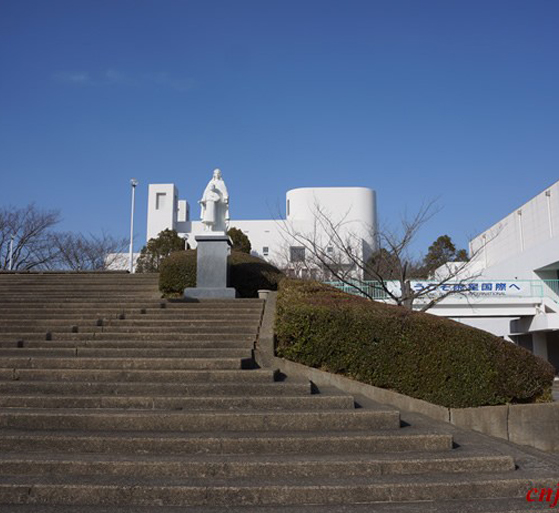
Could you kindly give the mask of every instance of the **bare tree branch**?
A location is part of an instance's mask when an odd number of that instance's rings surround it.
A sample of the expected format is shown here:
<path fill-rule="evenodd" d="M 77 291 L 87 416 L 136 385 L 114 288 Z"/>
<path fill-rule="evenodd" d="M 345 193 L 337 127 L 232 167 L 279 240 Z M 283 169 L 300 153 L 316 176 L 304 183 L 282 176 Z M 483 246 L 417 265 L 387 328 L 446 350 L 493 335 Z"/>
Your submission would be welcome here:
<path fill-rule="evenodd" d="M 486 246 L 481 246 L 471 253 L 469 262 L 458 262 L 453 267 L 448 267 L 443 275 L 435 276 L 422 287 L 414 287 L 412 281 L 427 277 L 421 274 L 426 271 L 421 261 L 410 256 L 410 247 L 418 232 L 439 210 L 435 201 L 430 201 L 423 204 L 417 212 L 410 217 L 404 216 L 398 230 L 385 229 L 370 234 L 380 245 L 377 252 L 369 259 L 362 250 L 363 238 L 346 227 L 347 219 L 335 220 L 319 205 L 315 205 L 313 227 L 309 232 L 303 232 L 293 223 L 285 221 L 280 224 L 284 240 L 288 246 L 298 245 L 304 248 L 307 255 L 306 264 L 318 268 L 333 281 L 338 281 L 351 288 L 360 295 L 372 300 L 377 298 L 379 293 L 397 305 L 411 310 L 417 302 L 420 310 L 425 311 L 452 294 L 467 294 L 467 287 L 461 287 L 479 276 L 479 273 L 468 272 Z M 447 290 L 444 286 L 450 283 L 454 285 Z"/>
<path fill-rule="evenodd" d="M 55 258 L 55 252 L 49 244 L 48 237 L 49 229 L 60 221 L 59 212 L 54 210 L 40 210 L 31 204 L 26 207 L 18 208 L 8 207 L 0 208 L 0 269 L 9 269 L 10 253 L 10 243 L 13 236 L 12 269 L 17 270 L 28 270 L 47 266 Z"/>
<path fill-rule="evenodd" d="M 103 232 L 102 234 L 98 236 L 91 234 L 87 237 L 83 235 L 70 232 L 63 232 L 61 233 L 54 233 L 50 235 L 49 239 L 57 254 L 56 262 L 53 265 L 58 269 L 65 269 L 78 271 L 85 270 L 106 270 L 126 247 L 128 242 L 126 238 L 117 239 Z"/>

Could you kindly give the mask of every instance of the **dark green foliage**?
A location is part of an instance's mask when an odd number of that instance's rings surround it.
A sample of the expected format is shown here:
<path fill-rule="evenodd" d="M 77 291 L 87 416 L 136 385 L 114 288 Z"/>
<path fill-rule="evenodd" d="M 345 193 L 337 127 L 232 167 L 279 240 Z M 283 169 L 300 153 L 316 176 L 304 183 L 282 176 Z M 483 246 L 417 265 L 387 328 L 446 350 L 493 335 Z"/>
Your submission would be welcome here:
<path fill-rule="evenodd" d="M 233 251 L 247 253 L 245 254 L 250 254 L 252 249 L 250 241 L 247 235 L 241 230 L 237 228 L 233 227 L 227 231 L 227 235 L 231 238 L 233 244 L 232 249 Z"/>
<path fill-rule="evenodd" d="M 196 287 L 196 250 L 185 250 L 172 253 L 161 262 L 159 274 L 159 287 L 161 292 L 165 295 L 182 295 L 186 287 Z"/>
<path fill-rule="evenodd" d="M 412 312 L 403 308 L 365 300 L 319 283 L 284 280 L 279 287 L 276 326 L 278 355 L 312 367 L 344 375 L 369 384 L 389 389 L 447 407 L 473 407 L 518 402 L 533 402 L 548 398 L 554 375 L 554 367 L 524 349 L 485 332 L 446 319 L 423 313 Z"/>
<path fill-rule="evenodd" d="M 469 259 L 466 250 L 462 249 L 458 250 L 448 235 L 439 236 L 429 247 L 426 255 L 425 255 L 423 263 L 425 272 L 429 273 L 448 262 L 463 261 L 468 261 Z"/>
<path fill-rule="evenodd" d="M 283 273 L 270 264 L 256 257 L 239 252 L 232 252 L 228 259 L 229 267 L 229 285 L 237 290 L 238 297 L 257 297 L 257 291 L 261 289 L 276 290 L 279 282 L 283 277 Z M 191 250 L 175 252 L 163 261 L 160 268 L 160 290 L 166 295 L 181 295 L 186 287 L 196 287 L 196 250 Z"/>
<path fill-rule="evenodd" d="M 229 279 L 230 285 L 236 289 L 239 297 L 258 297 L 257 291 L 261 289 L 273 290 L 277 290 L 278 284 L 284 277 L 284 274 L 274 266 L 261 259 L 242 252 L 233 251 L 228 260 L 229 264 Z"/>
<path fill-rule="evenodd" d="M 143 247 L 137 262 L 136 271 L 141 273 L 158 272 L 160 267 L 161 262 L 173 252 L 184 250 L 185 246 L 185 242 L 183 238 L 179 237 L 175 230 L 166 229 L 159 233 L 157 237 L 149 240 L 146 246 Z"/>

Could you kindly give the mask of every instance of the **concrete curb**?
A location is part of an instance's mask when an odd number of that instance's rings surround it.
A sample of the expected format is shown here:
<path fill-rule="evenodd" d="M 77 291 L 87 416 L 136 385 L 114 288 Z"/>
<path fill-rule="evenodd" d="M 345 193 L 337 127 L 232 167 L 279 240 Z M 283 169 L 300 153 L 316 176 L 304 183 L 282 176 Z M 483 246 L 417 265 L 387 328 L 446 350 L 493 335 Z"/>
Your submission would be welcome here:
<path fill-rule="evenodd" d="M 257 363 L 262 367 L 272 367 L 289 376 L 302 379 L 307 379 L 317 386 L 332 386 L 350 394 L 361 395 L 383 404 L 390 405 L 402 410 L 425 415 L 435 420 L 447 422 L 459 427 L 469 429 L 507 440 L 517 444 L 530 446 L 544 451 L 559 452 L 559 403 L 525 404 L 490 406 L 474 408 L 447 408 L 389 390 L 362 383 L 343 376 L 326 372 L 284 359 L 275 356 L 274 326 L 277 292 L 268 292 L 266 299 L 260 335 L 257 341 L 255 356 Z"/>

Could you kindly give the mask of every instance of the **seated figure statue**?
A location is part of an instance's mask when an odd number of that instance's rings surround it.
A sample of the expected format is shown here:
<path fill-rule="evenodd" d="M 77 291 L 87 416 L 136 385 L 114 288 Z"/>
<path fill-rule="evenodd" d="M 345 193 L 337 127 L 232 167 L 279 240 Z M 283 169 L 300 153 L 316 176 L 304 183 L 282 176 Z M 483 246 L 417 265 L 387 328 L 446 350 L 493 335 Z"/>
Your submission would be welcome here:
<path fill-rule="evenodd" d="M 201 206 L 201 218 L 205 231 L 220 232 L 225 234 L 227 230 L 229 219 L 229 197 L 227 189 L 219 169 L 215 169 L 213 173 L 213 177 L 206 187 L 202 199 L 198 202 Z"/>

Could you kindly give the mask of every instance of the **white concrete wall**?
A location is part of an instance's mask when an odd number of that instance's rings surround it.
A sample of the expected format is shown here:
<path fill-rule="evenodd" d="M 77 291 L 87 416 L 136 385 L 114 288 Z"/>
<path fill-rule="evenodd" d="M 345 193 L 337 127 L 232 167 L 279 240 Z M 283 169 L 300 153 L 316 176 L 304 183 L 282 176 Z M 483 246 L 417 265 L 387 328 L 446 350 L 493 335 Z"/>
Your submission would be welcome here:
<path fill-rule="evenodd" d="M 470 255 L 479 251 L 479 261 L 485 269 L 483 276 L 525 279 L 556 279 L 559 266 L 559 182 L 556 182 L 474 239 L 470 243 Z"/>
<path fill-rule="evenodd" d="M 343 238 L 351 234 L 359 241 L 360 256 L 365 259 L 377 248 L 376 229 L 377 222 L 375 193 L 372 189 L 357 187 L 342 187 L 326 188 L 304 188 L 289 190 L 286 196 L 289 211 L 286 220 L 231 220 L 230 227 L 241 229 L 251 241 L 253 254 L 280 265 L 289 261 L 289 246 L 298 244 L 290 237 L 290 233 L 312 234 L 317 227 L 315 221 L 318 207 L 334 224 L 340 223 L 340 231 Z M 167 228 L 176 229 L 180 235 L 186 237 L 191 248 L 196 248 L 195 235 L 204 232 L 201 221 L 188 219 L 188 204 L 183 200 L 178 200 L 176 187 L 172 184 L 151 184 L 149 188 L 148 203 L 148 240 Z M 317 238 L 326 244 L 328 238 L 319 225 Z M 234 197 L 230 208 L 234 211 Z M 158 204 L 158 198 L 160 203 L 163 196 L 164 204 Z M 198 212 L 191 217 L 198 218 Z M 172 202 L 168 198 L 175 198 Z"/>
<path fill-rule="evenodd" d="M 472 327 L 477 328 L 503 338 L 508 341 L 512 341 L 510 337 L 510 322 L 516 318 L 512 317 L 462 317 L 460 318 L 452 318 L 457 322 L 468 325 Z"/>
<path fill-rule="evenodd" d="M 470 255 L 477 253 L 476 265 L 481 269 L 481 275 L 477 280 L 557 280 L 559 276 L 559 182 L 556 182 L 471 241 L 470 246 Z M 545 352 L 549 336 L 554 330 L 557 314 L 554 310 L 535 303 L 550 300 L 553 307 L 559 299 L 555 293 L 554 288 L 542 284 L 544 298 L 539 297 L 534 291 L 533 304 L 521 305 L 522 299 L 517 300 L 518 304 L 513 304 L 507 297 L 486 299 L 477 305 L 473 301 L 463 302 L 450 298 L 430 311 L 435 314 L 453 318 L 457 321 L 481 329 L 510 340 L 515 326 L 524 325 L 535 326 L 525 330 L 536 336 L 539 342 L 539 350 Z"/>
<path fill-rule="evenodd" d="M 166 229 L 175 229 L 176 225 L 178 205 L 178 193 L 174 184 L 150 184 L 148 190 L 148 207 L 147 230 L 147 241 L 156 237 L 162 231 Z"/>
<path fill-rule="evenodd" d="M 315 218 L 323 216 L 329 220 L 335 225 L 339 224 L 340 231 L 363 241 L 363 256 L 365 260 L 378 248 L 377 233 L 377 219 L 376 194 L 372 189 L 360 187 L 321 187 L 317 188 L 299 188 L 288 191 L 286 197 L 286 221 L 296 226 L 303 232 L 312 232 L 315 228 Z"/>

